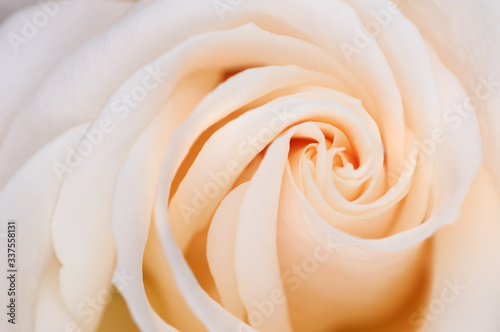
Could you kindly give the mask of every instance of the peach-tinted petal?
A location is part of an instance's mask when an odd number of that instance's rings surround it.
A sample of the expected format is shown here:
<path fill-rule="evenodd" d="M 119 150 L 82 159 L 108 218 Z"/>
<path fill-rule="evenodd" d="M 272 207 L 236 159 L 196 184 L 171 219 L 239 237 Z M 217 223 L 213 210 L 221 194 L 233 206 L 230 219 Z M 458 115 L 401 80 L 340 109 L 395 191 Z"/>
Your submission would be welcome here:
<path fill-rule="evenodd" d="M 122 293 L 128 305 L 130 311 L 139 328 L 149 331 L 174 331 L 153 311 L 146 296 L 144 281 L 142 275 L 144 251 L 148 237 L 154 199 L 162 156 L 168 142 L 168 138 L 179 123 L 188 112 L 212 87 L 214 83 L 214 76 L 203 73 L 193 76 L 181 83 L 179 93 L 174 93 L 148 128 L 134 144 L 124 164 L 117 175 L 111 210 L 111 226 L 116 247 L 118 257 L 115 273 L 125 273 L 130 279 L 125 280 L 115 279 L 115 285 Z M 172 117 L 172 112 L 176 112 L 176 117 Z"/>
<path fill-rule="evenodd" d="M 247 182 L 242 184 L 228 193 L 217 209 L 210 225 L 207 241 L 207 257 L 211 272 L 213 276 L 223 304 L 231 313 L 241 320 L 246 320 L 246 312 L 239 294 L 236 275 L 235 260 L 235 251 L 238 215 L 240 211 L 240 207 L 248 187 L 249 183 Z"/>
<path fill-rule="evenodd" d="M 498 111 L 500 104 L 500 54 L 497 49 L 500 44 L 500 3 L 496 1 L 482 0 L 475 1 L 469 0 L 447 1 L 443 2 L 428 0 L 418 1 L 402 0 L 400 6 L 403 13 L 418 27 L 422 34 L 436 50 L 441 60 L 458 79 L 472 103 L 465 99 L 460 100 L 458 106 L 470 113 L 475 111 L 479 121 L 483 143 L 485 162 L 497 184 L 500 189 L 500 157 L 498 153 L 500 141 L 500 117 Z"/>
<path fill-rule="evenodd" d="M 438 231 L 433 241 L 435 246 L 435 257 L 433 263 L 432 289 L 429 301 L 409 317 L 411 323 L 418 327 L 426 326 L 426 330 L 431 332 L 448 330 L 467 331 L 496 331 L 500 329 L 500 285 L 498 281 L 500 277 L 500 259 L 498 255 L 500 248 L 499 236 L 500 232 L 500 197 L 491 174 L 483 168 L 474 181 L 463 205 L 457 223 L 446 227 Z"/>

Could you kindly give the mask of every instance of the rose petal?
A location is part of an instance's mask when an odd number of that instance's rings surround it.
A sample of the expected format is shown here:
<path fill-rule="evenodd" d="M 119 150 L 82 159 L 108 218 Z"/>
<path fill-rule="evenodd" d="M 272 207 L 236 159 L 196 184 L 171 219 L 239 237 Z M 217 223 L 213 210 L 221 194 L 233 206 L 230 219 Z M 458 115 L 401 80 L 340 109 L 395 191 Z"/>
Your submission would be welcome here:
<path fill-rule="evenodd" d="M 282 179 L 289 151 L 289 140 L 295 133 L 304 137 L 315 136 L 322 137 L 321 131 L 311 123 L 305 123 L 292 128 L 283 136 L 276 139 L 270 146 L 261 164 L 252 179 L 243 200 L 239 214 L 237 227 L 235 253 L 236 273 L 239 293 L 247 310 L 250 323 L 262 331 L 292 331 L 284 289 L 281 278 L 277 247 L 277 219 Z M 274 303 L 268 300 L 269 296 L 280 299 Z M 263 316 L 261 310 L 265 311 Z"/>
<path fill-rule="evenodd" d="M 44 83 L 44 78 L 61 58 L 71 50 L 104 29 L 119 18 L 130 6 L 130 2 L 118 1 L 93 1 L 73 1 L 64 3 L 54 2 L 43 3 L 23 10 L 15 14 L 2 24 L 0 31 L 0 70 L 2 74 L 0 78 L 0 98 L 2 102 L 2 112 L 0 124 L 0 142 L 2 142 L 15 116 L 27 102 L 39 85 Z M 26 28 L 35 21 L 33 17 L 48 17 L 47 24 L 39 27 L 32 25 L 32 29 Z M 88 24 L 90 18 L 93 23 Z"/>
<path fill-rule="evenodd" d="M 199 74 L 183 82 L 178 93 L 174 93 L 148 128 L 140 137 L 131 149 L 126 161 L 117 175 L 115 183 L 111 213 L 111 225 L 118 258 L 115 273 L 124 273 L 134 280 L 115 280 L 115 284 L 124 296 L 133 317 L 139 327 L 144 330 L 151 331 L 171 331 L 175 330 L 166 324 L 152 309 L 146 296 L 142 274 L 143 257 L 149 230 L 151 217 L 161 161 L 168 142 L 168 137 L 188 113 L 213 86 L 214 82 L 214 75 Z M 174 109 L 178 117 L 171 116 Z M 134 187 L 133 191 L 127 190 Z"/>
<path fill-rule="evenodd" d="M 282 195 L 280 203 L 278 238 L 280 264 L 294 328 L 299 330 L 321 331 L 335 329 L 370 329 L 389 321 L 396 320 L 398 315 L 403 313 L 406 306 L 410 307 L 419 301 L 417 296 L 413 297 L 426 273 L 421 264 L 422 255 L 425 254 L 425 245 L 412 246 L 398 252 L 390 252 L 372 247 L 373 240 L 362 240 L 332 227 L 317 215 L 309 203 L 297 189 L 290 175 L 285 175 L 283 182 Z M 402 330 L 408 322 L 398 322 L 394 330 Z"/>
<path fill-rule="evenodd" d="M 73 330 L 78 328 L 78 325 L 73 320 L 71 314 L 67 311 L 61 296 L 58 281 L 58 276 L 60 265 L 56 260 L 54 255 L 52 255 L 50 263 L 46 268 L 43 277 L 40 281 L 40 290 L 38 294 L 38 299 L 36 309 L 34 331 L 46 331 L 50 330 L 55 331 Z"/>
<path fill-rule="evenodd" d="M 237 187 L 228 193 L 217 209 L 210 224 L 207 240 L 207 259 L 224 307 L 243 322 L 246 318 L 246 312 L 239 294 L 236 275 L 235 260 L 235 252 L 238 215 L 240 211 L 240 207 L 250 183 L 246 182 Z"/>
<path fill-rule="evenodd" d="M 489 253 L 498 252 L 499 224 L 499 196 L 491 173 L 483 166 L 469 190 L 459 215 L 457 223 L 438 231 L 434 240 L 436 248 L 431 298 L 428 304 L 429 312 L 427 316 L 420 311 L 409 317 L 411 322 L 418 326 L 427 323 L 430 331 L 458 328 L 466 330 L 496 330 L 500 325 L 498 314 L 500 307 L 500 288 L 496 281 L 500 275 L 500 260 Z M 442 101 L 442 109 L 447 110 L 467 98 L 456 78 L 435 60 L 434 67 Z M 479 138 L 472 133 L 466 134 L 467 129 L 476 126 L 473 114 L 466 118 L 462 118 L 460 123 L 449 123 L 447 133 L 449 137 L 443 144 L 455 144 L 458 151 L 474 144 Z M 438 150 L 437 161 L 442 165 L 447 165 L 451 162 L 448 155 L 450 147 L 445 151 Z M 480 149 L 478 145 L 476 155 L 468 155 L 468 165 L 479 159 Z M 487 265 L 487 271 L 483 270 Z"/>
<path fill-rule="evenodd" d="M 33 294 L 47 292 L 39 288 L 52 287 L 51 283 L 41 282 L 45 274 L 45 270 L 56 261 L 53 251 L 51 233 L 51 220 L 54 208 L 59 194 L 60 184 L 52 168 L 55 163 L 64 163 L 66 156 L 65 146 L 76 144 L 81 137 L 81 131 L 89 124 L 84 124 L 68 131 L 47 145 L 31 158 L 9 181 L 0 193 L 0 215 L 3 229 L 7 230 L 7 222 L 13 219 L 17 220 L 16 235 L 16 250 L 19 258 L 16 265 L 18 271 L 16 283 L 17 290 L 23 290 L 17 294 L 17 307 L 24 317 L 15 321 L 21 330 L 33 330 L 37 313 L 37 301 L 33 301 Z M 56 302 L 58 296 L 54 296 L 43 305 L 50 308 L 53 303 L 54 308 L 64 308 L 64 304 Z M 2 267 L 7 271 L 7 249 L 2 254 Z M 8 330 L 6 318 L 0 322 L 0 329 Z M 7 279 L 2 277 L 0 284 L 4 289 L 8 289 Z M 2 305 L 7 305 L 8 297 L 2 297 Z M 45 323 L 58 323 L 54 320 L 44 320 Z M 50 330 L 54 326 L 45 326 Z"/>
<path fill-rule="evenodd" d="M 500 260 L 498 256 L 500 249 L 499 235 L 500 231 L 500 198 L 492 176 L 483 168 L 476 178 L 462 207 L 457 223 L 444 228 L 437 233 L 434 240 L 435 246 L 435 257 L 433 263 L 434 269 L 432 281 L 432 289 L 429 302 L 425 306 L 428 310 L 428 314 L 419 310 L 409 317 L 411 323 L 418 327 L 425 325 L 427 331 L 461 330 L 468 331 L 496 331 L 500 329 L 500 285 L 498 281 L 500 277 Z"/>
<path fill-rule="evenodd" d="M 362 21 L 371 33 L 383 52 L 394 75 L 402 98 L 404 108 L 405 122 L 412 131 L 419 142 L 433 138 L 434 132 L 440 123 L 440 104 L 438 92 L 431 63 L 431 55 L 424 40 L 415 26 L 407 18 L 403 16 L 392 2 L 385 0 L 379 0 L 367 2 L 356 0 L 345 1 L 354 7 Z M 411 190 L 406 197 L 398 217 L 399 221 L 395 225 L 393 232 L 396 233 L 419 225 L 425 217 L 434 164 L 434 153 L 427 153 L 424 157 L 420 155 Z"/>
<path fill-rule="evenodd" d="M 498 188 L 500 188 L 500 157 L 498 153 L 500 141 L 500 117 L 497 112 L 500 107 L 500 54 L 497 49 L 500 44 L 500 4 L 496 1 L 480 0 L 476 1 L 460 0 L 452 3 L 426 0 L 420 1 L 402 0 L 400 6 L 403 13 L 415 23 L 423 35 L 435 48 L 441 59 L 457 78 L 474 104 L 474 108 L 479 121 L 483 143 L 485 163 L 495 179 Z M 474 112 L 466 98 L 458 102 L 468 112 Z"/>

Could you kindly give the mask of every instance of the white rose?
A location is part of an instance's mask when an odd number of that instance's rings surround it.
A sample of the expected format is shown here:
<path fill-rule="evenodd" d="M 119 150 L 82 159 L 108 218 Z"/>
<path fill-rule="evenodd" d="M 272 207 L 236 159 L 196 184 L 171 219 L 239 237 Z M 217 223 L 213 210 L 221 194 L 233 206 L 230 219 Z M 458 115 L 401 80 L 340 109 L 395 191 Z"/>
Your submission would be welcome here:
<path fill-rule="evenodd" d="M 2 238 L 2 330 L 13 331 L 316 331 L 499 331 L 500 327 L 500 159 L 499 155 L 500 51 L 499 5 L 490 0 L 458 2 L 363 0 L 239 0 L 181 1 L 55 0 L 24 9 L 5 20 L 0 29 L 0 114 L 0 214 Z"/>

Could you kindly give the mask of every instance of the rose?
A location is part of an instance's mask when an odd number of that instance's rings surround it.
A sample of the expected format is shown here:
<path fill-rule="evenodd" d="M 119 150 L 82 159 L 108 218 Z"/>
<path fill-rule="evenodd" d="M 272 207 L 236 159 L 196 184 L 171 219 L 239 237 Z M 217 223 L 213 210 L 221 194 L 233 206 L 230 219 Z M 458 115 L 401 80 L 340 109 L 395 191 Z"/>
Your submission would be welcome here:
<path fill-rule="evenodd" d="M 222 126 L 210 136 L 191 169 L 180 176 L 168 210 L 182 218 L 172 218 L 172 227 L 179 242 L 184 247 L 188 241 L 182 228 L 194 227 L 190 217 L 205 214 L 207 207 L 225 196 L 213 219 L 209 233 L 209 262 L 224 305 L 235 316 L 263 329 L 286 328 L 287 315 L 299 318 L 292 324 L 299 329 L 305 326 L 309 329 L 352 324 L 353 321 L 362 321 L 365 325 L 398 313 L 402 320 L 401 326 L 410 325 L 415 328 L 430 322 L 433 328 L 450 325 L 450 317 L 457 320 L 458 314 L 477 304 L 470 299 L 485 290 L 475 276 L 462 271 L 465 268 L 480 272 L 484 265 L 475 266 L 471 260 L 477 255 L 467 246 L 476 239 L 486 240 L 490 238 L 481 233 L 489 230 L 495 239 L 494 209 L 496 196 L 484 181 L 487 171 L 483 170 L 472 187 L 469 186 L 479 165 L 478 146 L 474 117 L 477 114 L 466 110 L 468 101 L 457 86 L 457 101 L 462 102 L 463 108 L 443 104 L 441 107 L 432 104 L 438 92 L 443 97 L 443 77 L 453 83 L 453 78 L 427 49 L 405 19 L 387 14 L 397 15 L 394 7 L 377 7 L 367 11 L 362 5 L 352 4 L 366 27 L 375 36 L 385 57 L 383 57 L 348 9 L 341 9 L 352 15 L 348 18 L 358 24 L 347 24 L 353 37 L 343 40 L 337 36 L 336 42 L 327 46 L 319 36 L 318 26 L 311 25 L 309 33 L 302 28 L 300 37 L 324 47 L 329 52 L 344 56 L 340 61 L 349 69 L 335 68 L 334 60 L 307 44 L 294 41 L 290 46 L 282 38 L 273 39 L 255 27 L 244 27 L 232 32 L 236 37 L 257 35 L 259 43 L 278 40 L 286 44 L 277 50 L 288 50 L 272 59 L 273 53 L 262 56 L 271 57 L 272 61 L 289 60 L 293 64 L 327 73 L 334 72 L 342 78 L 339 83 L 327 77 L 295 67 L 266 68 L 266 71 L 250 70 L 233 76 L 225 85 L 221 85 L 194 112 L 176 134 L 186 150 L 190 143 L 178 137 L 202 131 L 198 116 L 214 116 L 213 112 L 200 112 L 210 107 L 218 91 L 221 96 L 234 96 L 227 91 L 250 79 L 268 84 L 273 76 L 280 79 L 271 84 L 297 84 L 332 86 L 344 92 L 354 89 L 362 101 L 373 112 L 378 104 L 393 106 L 379 96 L 385 97 L 388 93 L 372 82 L 382 74 L 367 70 L 369 78 L 365 91 L 356 84 L 360 69 L 372 68 L 370 63 L 362 67 L 360 61 L 379 53 L 379 59 L 388 60 L 386 72 L 395 73 L 396 81 L 393 84 L 402 90 L 405 116 L 409 117 L 405 134 L 416 136 L 416 143 L 410 139 L 405 141 L 415 147 L 402 147 L 389 136 L 398 136 L 398 127 L 387 124 L 391 119 L 383 113 L 374 122 L 352 99 L 324 90 L 323 92 L 301 92 L 289 88 L 268 99 L 276 99 L 266 104 L 270 108 L 255 107 L 268 101 L 263 100 L 248 108 L 249 112 Z M 154 50 L 138 50 L 139 54 L 128 54 L 122 58 L 136 60 L 140 64 L 149 64 L 130 78 L 119 88 L 116 87 L 138 66 L 129 63 L 114 67 L 118 78 L 106 72 L 102 75 L 101 68 L 77 73 L 83 80 L 102 83 L 93 89 L 86 86 L 84 91 L 78 84 L 68 84 L 64 73 L 75 68 L 75 62 L 91 69 L 98 63 L 94 50 L 100 49 L 103 40 L 114 40 L 120 34 L 115 29 L 104 33 L 89 44 L 75 51 L 48 76 L 38 89 L 33 88 L 44 75 L 43 69 L 34 74 L 31 68 L 23 68 L 35 78 L 26 85 L 4 85 L 4 93 L 7 98 L 6 120 L 19 112 L 14 121 L 6 121 L 5 124 L 12 123 L 6 134 L 1 157 L 9 161 L 3 164 L 4 181 L 13 176 L 3 189 L 3 208 L 6 216 L 15 216 L 32 227 L 21 233 L 20 250 L 28 254 L 30 266 L 24 268 L 33 274 L 20 276 L 19 287 L 34 295 L 40 289 L 40 296 L 36 302 L 20 298 L 23 312 L 37 312 L 35 321 L 23 320 L 29 330 L 35 323 L 38 329 L 74 329 L 77 325 L 91 329 L 109 298 L 107 289 L 114 253 L 107 221 L 111 220 L 112 233 L 117 244 L 119 262 L 114 281 L 125 297 L 136 322 L 142 329 L 153 331 L 155 324 L 163 324 L 151 310 L 141 289 L 143 287 L 140 279 L 142 249 L 145 244 L 153 198 L 156 191 L 156 178 L 159 174 L 158 167 L 166 145 L 172 142 L 178 144 L 174 138 L 168 137 L 183 119 L 172 119 L 172 114 L 166 111 L 158 113 L 157 120 L 139 136 L 139 133 L 159 108 L 154 104 L 160 93 L 167 91 L 168 103 L 186 111 L 185 118 L 201 97 L 220 82 L 213 72 L 185 78 L 171 97 L 169 84 L 180 79 L 170 77 L 160 66 L 153 66 Z M 293 208 L 311 205 L 326 219 L 338 209 L 345 209 L 353 206 L 336 206 L 336 210 L 325 213 L 325 206 L 318 206 L 323 201 L 321 195 L 314 196 L 315 185 L 309 179 L 309 201 L 290 205 L 293 199 L 298 200 L 289 194 L 294 192 L 290 177 L 277 185 L 282 168 L 278 174 L 266 175 L 268 171 L 277 172 L 272 157 L 286 152 L 287 139 L 295 137 L 286 135 L 304 135 L 316 142 L 306 154 L 305 167 L 324 167 L 320 154 L 328 143 L 323 136 L 341 137 L 341 148 L 348 148 L 347 152 L 336 151 L 342 162 L 359 152 L 371 178 L 385 176 L 393 187 L 382 196 L 389 197 L 392 189 L 394 204 L 409 204 L 404 202 L 411 200 L 424 203 L 426 222 L 420 226 L 412 225 L 409 218 L 397 217 L 395 225 L 386 238 L 387 230 L 380 229 L 379 224 L 392 220 L 378 212 L 369 218 L 379 217 L 353 229 L 346 221 L 338 222 L 332 230 L 319 220 L 311 209 L 305 212 Z M 191 307 L 191 310 L 209 329 L 245 329 L 246 327 L 210 300 L 207 295 L 199 289 L 189 269 L 184 264 L 176 246 L 168 240 L 169 230 L 161 220 L 167 196 L 161 184 L 157 206 L 158 225 L 183 298 Z M 245 212 L 253 206 L 263 191 L 259 183 L 266 180 L 266 185 L 272 185 L 270 197 L 276 201 L 264 201 L 259 204 L 260 212 L 271 212 L 279 206 L 281 224 L 279 230 L 263 229 L 273 224 L 259 217 L 256 226 L 245 219 L 247 212 L 234 224 L 219 226 L 236 218 L 223 218 L 243 200 L 243 193 L 254 193 L 240 204 Z M 432 300 L 415 300 L 407 306 L 410 315 L 395 312 L 405 297 L 409 297 L 412 290 L 419 289 L 416 280 L 422 276 L 422 266 L 428 267 L 431 264 L 426 260 L 421 265 L 411 261 L 403 263 L 408 257 L 431 254 L 421 252 L 430 249 L 435 257 L 435 271 L 427 274 L 430 281 L 427 290 Z M 468 96 L 477 98 L 475 107 L 478 116 L 488 119 L 487 112 L 495 100 L 495 80 L 487 75 L 478 77 L 482 85 L 475 85 L 464 74 L 463 85 L 476 94 Z M 407 27 L 413 39 L 401 58 L 415 64 L 415 57 L 408 50 L 421 52 L 427 63 L 417 67 L 429 76 L 429 67 L 436 71 L 436 79 L 411 71 L 407 74 L 398 62 L 391 45 L 399 45 L 404 42 L 397 34 L 398 28 Z M 176 299 L 175 286 L 166 282 L 165 264 L 151 272 L 150 264 L 157 263 L 163 258 L 158 256 L 154 233 L 149 239 L 146 270 L 161 282 L 155 290 L 166 288 L 168 295 L 162 299 L 176 305 L 175 309 L 182 305 L 182 299 Z M 253 167 L 246 171 L 247 176 L 252 175 L 252 185 L 243 184 L 226 194 L 228 179 L 238 173 L 238 166 L 254 160 L 253 155 L 269 143 L 267 140 L 279 134 L 282 135 L 269 148 L 259 170 L 253 175 Z M 237 8 L 235 3 L 213 3 L 219 19 L 226 19 L 218 29 L 248 20 L 243 16 L 253 12 L 248 4 Z M 318 285 L 327 293 L 327 304 L 335 308 L 337 315 L 312 317 L 315 306 L 304 300 L 310 298 L 317 300 Z M 481 307 L 485 319 L 478 319 L 475 315 L 460 315 L 462 325 L 478 327 L 481 323 L 484 330 L 491 329 L 497 322 L 490 318 L 496 307 Z M 361 273 L 371 272 L 370 284 L 361 296 L 354 288 L 361 282 L 339 277 L 336 279 L 337 285 L 325 282 L 324 278 L 335 274 L 360 278 L 355 266 L 360 265 Z M 146 282 L 149 298 L 162 317 L 174 325 L 184 327 L 190 323 L 182 314 L 169 318 L 166 312 L 162 312 L 152 293 L 153 282 Z M 319 126 L 309 123 L 294 126 L 287 132 L 277 125 L 278 119 L 285 119 L 280 125 L 292 125 L 293 121 L 301 121 L 287 112 L 300 113 L 301 108 L 303 117 L 313 117 L 317 122 L 326 123 Z M 72 47 L 53 38 L 54 35 L 44 31 L 25 47 L 35 47 L 37 41 L 45 40 L 62 46 L 59 53 L 63 53 Z M 350 198 L 358 194 L 354 185 L 336 174 L 335 184 L 344 191 L 341 194 Z M 203 285 L 202 271 L 194 259 L 202 257 L 196 248 L 189 248 L 185 254 Z M 38 62 L 9 58 L 22 64 L 50 67 L 58 59 L 58 51 Z M 33 127 L 38 133 L 27 142 L 15 138 L 25 134 L 31 116 L 39 116 Z M 239 158 L 222 159 L 225 155 L 217 150 L 218 144 L 227 143 L 232 149 L 227 150 L 241 152 Z M 54 247 L 63 266 L 57 279 L 58 262 L 50 255 L 50 225 L 53 225 Z M 298 229 L 307 230 L 298 239 L 305 249 L 299 250 L 286 244 Z M 463 197 L 469 191 L 469 198 L 465 201 L 459 222 L 454 226 L 437 231 L 446 222 L 455 221 Z M 203 158 L 221 157 L 215 171 L 206 170 Z M 382 169 L 382 176 L 373 171 L 380 170 L 380 143 L 384 143 L 387 166 Z M 327 68 L 318 68 L 301 57 L 302 46 L 304 54 L 322 59 L 318 63 Z M 481 219 L 482 227 L 470 227 L 471 215 L 480 212 L 484 215 Z M 257 123 L 252 136 L 239 131 L 245 124 Z M 195 90 L 191 106 L 180 103 L 190 89 Z M 354 310 L 349 304 L 354 299 L 368 298 L 368 302 Z M 362 259 L 368 255 L 374 262 L 383 264 L 386 280 L 383 280 L 379 267 Z M 306 14 L 321 17 L 318 7 L 307 5 Z M 156 8 L 135 9 L 143 20 Z M 493 251 L 493 245 L 486 241 L 479 254 L 484 263 L 483 252 Z M 491 199 L 477 207 L 478 190 Z M 454 57 L 445 57 L 447 49 L 441 50 L 441 57 L 449 59 L 451 66 L 461 65 Z M 431 237 L 436 246 L 429 249 L 418 241 Z M 443 115 L 444 126 L 433 126 L 440 117 L 429 110 L 433 108 Z M 320 118 L 324 107 L 340 118 Z M 282 271 L 276 271 L 277 255 L 272 255 L 270 259 L 265 256 L 278 250 Z M 20 103 L 31 91 L 37 91 L 20 111 Z M 84 122 L 81 127 L 87 129 L 84 135 L 75 125 L 86 120 L 94 121 L 90 127 Z M 458 262 L 456 244 L 459 237 L 462 252 L 460 257 L 468 260 Z M 491 280 L 495 280 L 495 264 L 486 265 Z M 11 75 L 5 77 L 21 75 L 19 66 L 9 66 Z M 269 234 L 279 231 L 279 251 Z M 377 241 L 355 239 L 345 234 L 379 238 Z M 168 158 L 165 167 L 172 173 L 176 168 L 175 162 Z M 162 117 L 173 122 L 162 134 Z M 467 148 L 466 159 L 455 150 L 460 145 Z M 237 266 L 231 266 L 228 273 L 227 262 L 234 261 L 232 255 L 238 255 Z M 33 152 L 54 137 L 57 139 L 32 156 Z M 283 190 L 283 204 L 278 204 L 276 190 Z M 494 299 L 496 290 L 480 299 L 485 302 Z M 101 180 L 106 190 L 93 197 Z M 427 194 L 430 185 L 430 205 L 418 196 Z M 424 313 L 418 306 L 427 302 L 431 313 Z M 483 140 L 486 149 L 493 149 L 493 139 Z M 405 4 L 413 10 L 408 10 L 408 16 L 416 15 L 415 4 Z M 231 40 L 228 51 L 237 50 L 237 40 Z M 153 39 L 162 37 L 156 30 L 146 35 Z M 174 59 L 182 44 L 168 52 Z M 226 242 L 239 233 L 237 245 Z M 420 79 L 414 86 L 407 87 L 409 79 Z M 64 112 L 65 105 L 74 110 L 70 117 Z M 194 200 L 185 202 L 179 198 L 182 193 Z M 138 193 L 130 191 L 131 183 L 140 187 Z M 46 174 L 48 176 L 35 181 L 33 174 Z M 432 107 L 420 109 L 414 105 L 418 102 Z M 348 263 L 343 259 L 346 254 L 354 266 L 342 266 Z M 316 149 L 316 163 L 312 165 L 311 153 Z M 94 185 L 87 189 L 84 185 L 90 177 Z M 244 251 L 256 245 L 258 254 Z M 113 50 L 103 58 L 115 60 Z M 292 94 L 295 98 L 275 98 L 283 94 Z M 79 93 L 63 93 L 66 86 Z M 148 142 L 156 142 L 157 137 L 163 146 L 149 145 Z M 80 55 L 93 54 L 86 63 Z M 95 97 L 80 100 L 80 93 Z M 40 285 L 35 282 L 41 274 L 45 275 Z M 483 128 L 494 127 L 494 122 L 483 124 Z M 240 61 L 246 54 L 237 54 L 234 58 Z M 175 158 L 175 146 L 167 150 Z M 386 293 L 386 298 L 381 302 L 377 295 Z M 288 310 L 284 308 L 284 296 L 287 295 Z M 340 131 L 327 126 L 333 124 L 343 129 Z M 287 13 L 275 14 L 281 21 Z M 426 13 L 437 13 L 439 8 L 433 8 Z M 260 273 L 271 280 L 259 280 Z M 256 166 L 261 161 L 258 157 L 251 165 Z M 300 76 L 300 83 L 294 83 L 293 78 Z M 348 166 L 340 169 L 353 174 Z M 174 75 L 181 64 L 172 67 Z M 299 36 L 300 34 L 290 29 L 289 34 Z M 203 286 L 211 296 L 209 284 Z M 338 46 L 342 54 L 332 48 L 332 45 Z M 82 111 L 95 110 L 90 116 Z M 104 83 L 92 76 L 104 77 Z M 89 206 L 99 210 L 89 213 Z M 427 41 L 444 37 L 427 37 Z M 461 130 L 458 138 L 454 126 Z M 232 250 L 221 250 L 227 244 Z M 201 31 L 214 29 L 202 26 Z M 395 116 L 401 116 L 401 106 Z M 490 159 L 489 164 L 494 165 L 495 159 Z M 39 186 L 33 186 L 36 181 L 41 181 Z M 231 292 L 238 281 L 236 292 Z M 82 289 L 73 289 L 75 283 Z M 451 184 L 450 175 L 456 176 Z M 429 81 L 431 87 L 421 83 Z M 44 114 L 50 110 L 54 116 Z M 411 243 L 398 243 L 402 239 Z M 436 182 L 428 184 L 431 177 Z M 60 179 L 65 179 L 61 189 Z M 33 187 L 41 189 L 32 193 Z M 54 29 L 59 36 L 61 29 Z M 195 184 L 203 185 L 202 191 Z M 146 197 L 145 202 L 136 198 Z M 375 302 L 380 308 L 371 307 Z M 417 97 L 428 96 L 421 101 Z M 374 123 L 381 129 L 380 135 Z M 298 225 L 289 227 L 292 221 Z M 125 32 L 127 23 L 121 27 Z M 83 33 L 82 40 L 89 36 Z M 61 299 L 56 291 L 61 290 Z M 11 26 L 4 27 L 6 33 Z M 484 274 L 478 273 L 484 281 Z M 178 156 L 178 164 L 183 156 Z"/>
<path fill-rule="evenodd" d="M 130 320 L 117 319 L 113 314 L 126 312 L 118 296 L 102 314 L 112 295 L 111 280 L 122 295 L 135 324 L 144 331 L 169 330 L 169 324 L 181 330 L 248 331 L 252 326 L 263 331 L 350 329 L 415 330 L 423 326 L 430 330 L 462 329 L 492 331 L 498 329 L 499 261 L 491 253 L 498 252 L 498 169 L 495 108 L 499 103 L 496 55 L 498 40 L 490 19 L 480 19 L 487 29 L 479 34 L 463 19 L 472 21 L 494 12 L 495 5 L 464 2 L 457 9 L 428 2 L 405 1 L 397 7 L 388 2 L 322 1 L 294 1 L 138 2 L 118 21 L 128 4 L 109 2 L 74 2 L 63 7 L 31 39 L 21 42 L 8 34 L 21 32 L 43 8 L 36 6 L 9 19 L 2 27 L 2 109 L 0 164 L 2 220 L 18 220 L 17 325 L 22 330 L 122 330 L 135 326 Z M 99 26 L 89 29 L 86 23 L 98 13 Z"/>

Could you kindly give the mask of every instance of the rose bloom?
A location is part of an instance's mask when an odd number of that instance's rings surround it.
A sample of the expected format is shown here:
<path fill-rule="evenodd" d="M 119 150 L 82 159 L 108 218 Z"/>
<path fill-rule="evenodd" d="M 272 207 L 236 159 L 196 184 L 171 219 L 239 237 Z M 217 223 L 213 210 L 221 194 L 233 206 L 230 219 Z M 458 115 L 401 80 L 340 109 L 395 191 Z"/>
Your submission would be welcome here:
<path fill-rule="evenodd" d="M 0 187 L 2 331 L 237 331 L 500 331 L 500 7 L 498 1 L 364 0 L 145 0 L 136 2 L 115 0 L 44 1 L 12 12 L 23 3 L 0 1 L 4 19 L 0 29 Z"/>

